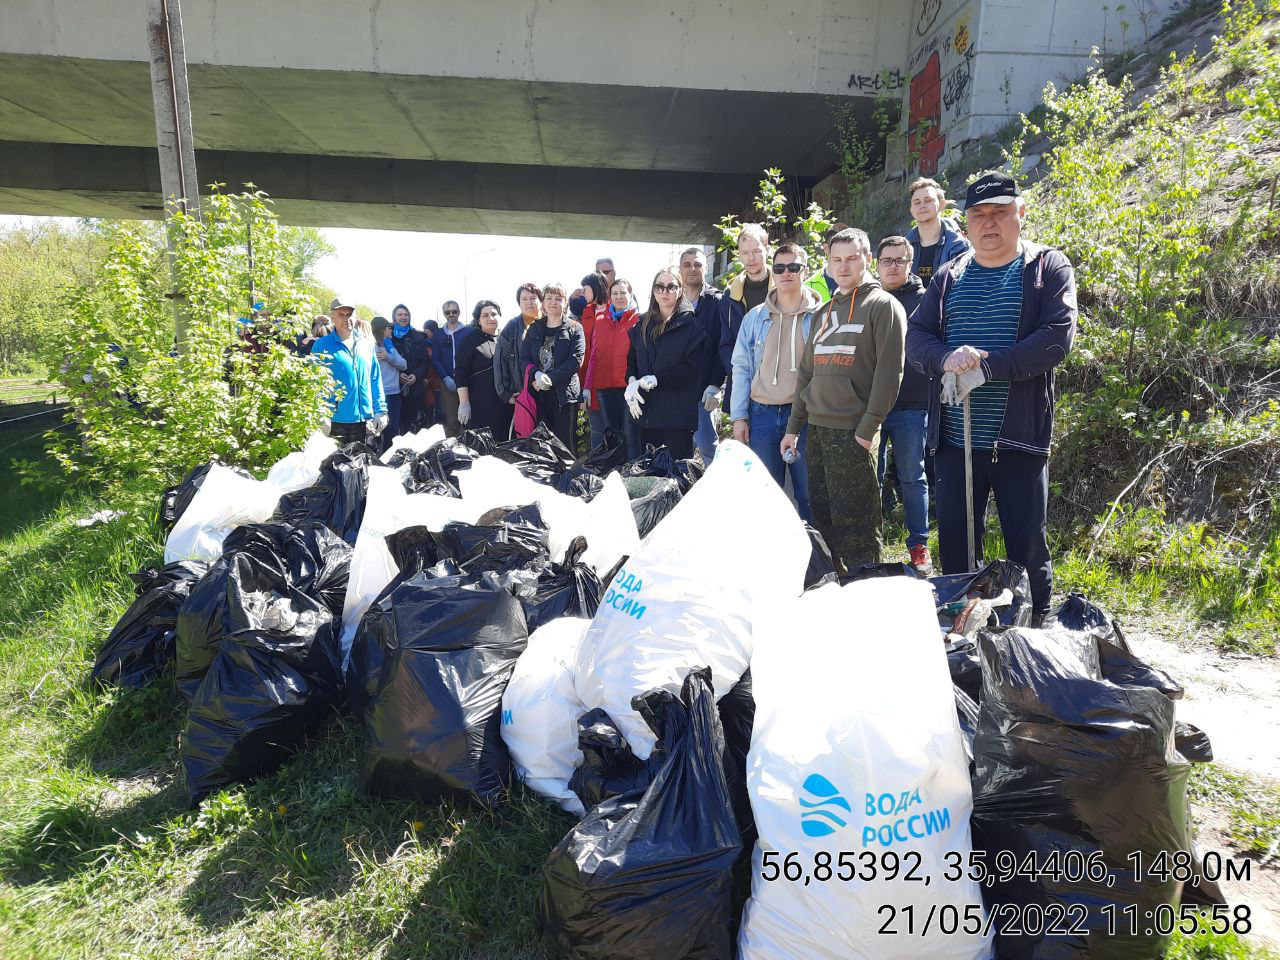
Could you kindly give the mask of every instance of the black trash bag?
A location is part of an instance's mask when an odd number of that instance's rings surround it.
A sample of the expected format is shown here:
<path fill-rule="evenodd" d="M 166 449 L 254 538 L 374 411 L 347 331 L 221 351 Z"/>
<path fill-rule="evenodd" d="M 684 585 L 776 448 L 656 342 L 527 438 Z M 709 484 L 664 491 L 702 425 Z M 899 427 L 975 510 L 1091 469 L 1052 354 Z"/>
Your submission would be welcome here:
<path fill-rule="evenodd" d="M 405 447 L 398 447 L 382 462 L 384 466 L 394 469 L 399 470 L 411 464 L 416 457 L 416 453 L 413 449 Z"/>
<path fill-rule="evenodd" d="M 830 550 L 822 534 L 809 524 L 804 524 L 811 543 L 811 552 L 803 587 L 807 591 L 832 582 L 839 582 Z"/>
<path fill-rule="evenodd" d="M 482 428 L 478 430 L 474 430 L 463 428 L 457 436 L 458 441 L 481 455 L 493 455 L 497 446 L 496 442 L 488 428 Z"/>
<path fill-rule="evenodd" d="M 957 685 L 953 684 L 953 692 L 966 756 L 970 766 L 970 774 L 972 778 L 974 764 L 973 743 L 977 728 L 980 712 L 978 704 L 962 689 Z"/>
<path fill-rule="evenodd" d="M 604 441 L 595 447 L 584 457 L 574 462 L 570 467 L 556 482 L 556 488 L 560 492 L 590 501 L 599 493 L 603 486 L 603 478 L 613 471 L 622 469 L 626 463 L 626 450 L 625 437 L 618 431 L 608 430 L 605 434 Z"/>
<path fill-rule="evenodd" d="M 323 523 L 350 545 L 354 545 L 364 514 L 367 492 L 369 465 L 378 462 L 368 447 L 360 443 L 351 443 L 329 456 L 321 465 L 317 481 L 309 487 L 281 496 L 271 520 L 300 526 L 310 521 Z"/>
<path fill-rule="evenodd" d="M 482 455 L 456 438 L 448 438 L 433 445 L 414 459 L 410 473 L 413 486 L 410 492 L 426 492 L 437 493 L 448 491 L 446 495 L 457 497 L 462 495 L 455 475 L 458 471 L 470 469 L 471 464 Z"/>
<path fill-rule="evenodd" d="M 367 795 L 432 802 L 451 798 L 495 807 L 512 776 L 512 764 L 501 734 L 502 696 L 518 658 L 527 645 L 528 632 L 519 602 L 509 591 L 455 577 L 436 579 L 417 573 L 386 593 L 375 606 L 381 611 L 375 627 L 384 658 L 374 698 L 366 710 L 361 785 Z"/>
<path fill-rule="evenodd" d="M 557 955 L 578 960 L 731 958 L 736 920 L 732 906 L 733 868 L 742 846 L 722 768 L 722 737 L 707 669 L 687 676 L 679 699 L 666 691 L 654 691 L 633 701 L 661 742 L 665 753 L 647 788 L 613 797 L 596 806 L 552 851 L 543 869 L 544 884 L 537 915 L 544 941 Z"/>
<path fill-rule="evenodd" d="M 674 457 L 666 446 L 651 447 L 639 458 L 627 464 L 621 472 L 624 477 L 648 476 L 669 477 L 677 479 L 683 496 L 705 472 L 705 467 L 696 460 L 679 460 Z"/>
<path fill-rule="evenodd" d="M 197 561 L 178 561 L 157 569 L 148 569 L 132 574 L 136 598 L 105 639 L 90 674 L 96 682 L 136 688 L 143 686 L 155 679 L 173 658 L 177 617 L 192 588 L 209 569 L 205 563 Z"/>
<path fill-rule="evenodd" d="M 165 490 L 161 496 L 160 523 L 164 531 L 172 530 L 178 520 L 186 510 L 203 483 L 213 463 L 209 462 L 196 466 L 179 485 Z M 247 478 L 251 477 L 250 472 L 238 467 L 230 467 L 233 471 Z"/>
<path fill-rule="evenodd" d="M 282 577 L 286 574 L 283 558 L 283 538 L 289 528 L 281 524 L 267 523 L 243 525 L 230 531 L 224 541 L 222 555 L 193 586 L 178 613 L 175 631 L 175 677 L 178 689 L 186 701 L 192 700 L 218 650 L 223 634 L 223 620 L 227 605 L 228 570 L 233 559 L 241 554 L 250 556 L 267 566 L 278 569 Z"/>
<path fill-rule="evenodd" d="M 660 743 L 647 762 L 636 758 L 622 735 L 604 709 L 594 708 L 578 718 L 579 746 L 584 760 L 575 770 L 568 784 L 587 811 L 616 796 L 644 791 L 650 783 L 652 762 L 660 763 L 663 754 Z"/>
<path fill-rule="evenodd" d="M 1101 639 L 1108 640 L 1127 650 L 1128 645 L 1118 624 L 1106 610 L 1088 600 L 1083 594 L 1076 592 L 1070 594 L 1058 608 L 1053 617 L 1063 628 L 1080 632 L 1088 632 Z"/>
<path fill-rule="evenodd" d="M 961 604 L 972 595 L 984 599 L 993 599 L 1006 589 L 1010 589 L 1013 595 L 1012 604 L 995 610 L 999 623 L 1005 626 L 1029 626 L 1032 611 L 1029 580 L 1024 569 L 1011 561 L 1002 559 L 993 561 L 978 571 L 952 575 L 937 576 L 928 578 L 934 589 L 940 621 L 949 629 L 954 613 L 947 614 L 946 607 Z"/>
<path fill-rule="evenodd" d="M 1108 879 L 1077 879 L 1079 871 L 1032 871 L 1002 880 L 984 891 L 987 905 L 1063 905 L 1083 933 L 1052 936 L 999 933 L 997 954 L 1008 960 L 1115 960 L 1162 955 L 1167 938 L 1143 933 L 1147 923 L 1116 924 L 1117 934 L 1108 935 L 1104 907 L 1112 906 L 1117 917 L 1134 908 L 1141 919 L 1179 901 L 1181 882 L 1134 876 L 1130 854 L 1141 853 L 1148 864 L 1161 852 L 1191 851 L 1187 827 L 1186 788 L 1190 765 L 1173 750 L 1174 704 L 1162 691 L 1150 687 L 1121 685 L 1105 680 L 1088 646 L 1072 642 L 1079 634 L 1017 628 L 978 633 L 984 680 L 983 697 L 974 743 L 973 849 L 987 852 L 987 868 L 996 876 L 995 854 L 1007 851 L 1018 864 L 1030 856 L 1043 865 L 1050 854 L 1067 850 L 1086 858 L 1099 852 L 1111 871 Z"/>
<path fill-rule="evenodd" d="M 475 575 L 487 571 L 499 572 L 549 563 L 548 530 L 536 503 L 514 509 L 498 508 L 482 516 L 476 525 L 454 522 L 447 524 L 435 537 L 440 547 L 441 557 L 454 560 L 465 573 Z"/>
<path fill-rule="evenodd" d="M 192 805 L 219 788 L 272 774 L 300 744 L 315 732 L 342 700 L 340 624 L 324 605 L 290 586 L 280 570 L 263 565 L 253 556 L 240 554 L 231 561 L 227 577 L 228 598 L 224 637 L 191 705 L 181 743 L 181 756 L 188 798 Z"/>
<path fill-rule="evenodd" d="M 968 638 L 957 642 L 948 642 L 944 644 L 951 678 L 954 685 L 963 692 L 976 704 L 981 703 L 982 691 L 982 669 L 976 643 Z"/>
<path fill-rule="evenodd" d="M 1095 637 L 1102 675 L 1106 679 L 1119 685 L 1149 687 L 1160 690 L 1170 700 L 1181 700 L 1184 695 L 1184 688 L 1163 671 L 1140 660 L 1129 651 L 1107 640 Z"/>
<path fill-rule="evenodd" d="M 672 511 L 684 495 L 678 480 L 671 478 L 664 478 L 652 490 L 640 497 L 630 500 L 640 539 L 647 537 L 663 518 Z"/>
<path fill-rule="evenodd" d="M 283 538 L 283 557 L 289 585 L 323 604 L 336 617 L 340 617 L 344 605 L 353 550 L 351 546 L 323 524 L 312 522 L 288 529 Z"/>
<path fill-rule="evenodd" d="M 574 456 L 564 444 L 547 426 L 544 422 L 540 422 L 533 433 L 523 438 L 517 438 L 496 444 L 492 452 L 495 457 L 512 464 L 527 478 L 554 486 L 562 475 L 574 464 Z"/>
<path fill-rule="evenodd" d="M 1185 759 L 1192 763 L 1204 763 L 1213 761 L 1213 752 L 1211 743 L 1207 734 L 1195 725 L 1178 720 L 1175 725 L 1175 748 Z"/>
<path fill-rule="evenodd" d="M 595 614 L 603 594 L 601 581 L 592 568 L 582 563 L 581 558 L 587 547 L 586 538 L 579 536 L 572 541 L 567 549 L 563 563 L 549 565 L 537 579 L 523 589 L 517 588 L 516 594 L 522 604 L 530 633 L 552 620 L 567 616 L 591 619 Z"/>
<path fill-rule="evenodd" d="M 724 736 L 724 749 L 723 758 L 725 777 L 744 850 L 749 850 L 757 837 L 747 786 L 747 759 L 750 748 L 756 707 L 752 691 L 751 671 L 749 667 L 727 694 L 718 701 L 717 708 Z"/>
<path fill-rule="evenodd" d="M 921 579 L 919 572 L 912 566 L 906 563 L 893 563 L 864 564 L 841 580 L 842 585 L 858 581 L 879 578 L 903 576 L 915 579 Z"/>

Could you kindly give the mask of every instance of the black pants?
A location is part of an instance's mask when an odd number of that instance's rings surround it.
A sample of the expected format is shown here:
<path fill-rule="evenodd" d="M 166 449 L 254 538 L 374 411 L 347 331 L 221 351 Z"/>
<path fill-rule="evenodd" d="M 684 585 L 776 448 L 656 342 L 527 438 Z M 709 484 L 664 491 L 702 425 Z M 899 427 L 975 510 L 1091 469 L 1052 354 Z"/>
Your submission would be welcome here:
<path fill-rule="evenodd" d="M 578 403 L 557 403 L 554 397 L 548 396 L 550 391 L 545 392 L 535 392 L 538 420 L 545 423 L 552 432 L 572 451 L 576 451 L 574 435 L 577 419 Z"/>
<path fill-rule="evenodd" d="M 975 530 L 975 556 L 979 566 L 983 561 L 983 535 L 986 509 L 990 495 L 994 494 L 1008 558 L 1027 569 L 1032 595 L 1033 614 L 1040 615 L 1048 612 L 1052 590 L 1052 569 L 1047 537 L 1048 474 L 1046 457 L 1002 449 L 993 463 L 991 451 L 973 450 L 973 507 Z M 967 540 L 965 526 L 965 493 L 964 451 L 943 442 L 936 452 L 938 529 L 942 569 L 945 574 L 963 573 L 967 562 Z"/>
<path fill-rule="evenodd" d="M 365 442 L 368 438 L 367 421 L 361 421 L 353 423 L 341 423 L 334 420 L 331 424 L 330 436 L 340 446 L 353 442 Z"/>
<path fill-rule="evenodd" d="M 642 445 L 655 447 L 665 445 L 675 459 L 691 459 L 693 455 L 693 429 L 682 430 L 655 429 L 642 427 L 641 436 Z"/>

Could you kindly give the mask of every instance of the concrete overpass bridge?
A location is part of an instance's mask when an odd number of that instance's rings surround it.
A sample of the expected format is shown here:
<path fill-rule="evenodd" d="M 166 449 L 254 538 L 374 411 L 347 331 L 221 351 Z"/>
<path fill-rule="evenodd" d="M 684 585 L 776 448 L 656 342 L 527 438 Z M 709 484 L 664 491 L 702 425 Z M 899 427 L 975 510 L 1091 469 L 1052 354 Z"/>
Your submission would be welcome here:
<path fill-rule="evenodd" d="M 1072 79 L 1086 66 L 1089 49 L 1121 31 L 1102 0 L 456 0 L 184 0 L 182 10 L 199 181 L 256 184 L 271 193 L 284 220 L 304 224 L 683 242 L 708 236 L 710 223 L 747 202 L 763 167 L 778 166 L 804 189 L 834 172 L 834 108 L 845 104 L 871 137 L 877 96 L 900 102 L 902 130 L 910 124 L 912 147 L 889 156 L 890 176 L 906 176 L 908 163 L 928 174 L 1036 99 L 1046 79 Z M 0 0 L 0 213 L 113 217 L 158 217 L 161 193 L 143 0 Z M 1173 0 L 1131 0 L 1144 31 Z"/>
<path fill-rule="evenodd" d="M 465 3 L 418 0 L 185 0 L 182 13 L 200 181 L 257 184 L 275 197 L 282 216 L 293 223 L 671 241 L 705 234 L 709 223 L 744 203 L 764 166 L 777 165 L 809 185 L 834 170 L 832 97 L 846 98 L 869 117 L 872 95 L 850 95 L 850 75 L 877 75 L 903 58 L 910 12 L 901 0 L 684 0 L 487 0 Z M 157 216 L 160 191 L 144 16 L 140 0 L 5 0 L 0 10 L 0 210 L 12 213 L 122 217 Z"/>

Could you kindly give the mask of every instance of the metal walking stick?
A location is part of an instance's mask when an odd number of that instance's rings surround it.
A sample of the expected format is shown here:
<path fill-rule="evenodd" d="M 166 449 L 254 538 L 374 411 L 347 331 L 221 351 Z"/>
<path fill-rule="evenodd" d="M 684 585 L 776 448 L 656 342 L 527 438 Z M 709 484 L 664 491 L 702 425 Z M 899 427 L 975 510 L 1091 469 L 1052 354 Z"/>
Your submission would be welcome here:
<path fill-rule="evenodd" d="M 965 478 L 967 553 L 967 570 L 972 571 L 976 568 L 976 550 L 974 524 L 973 485 L 970 400 L 967 393 L 962 400 Z"/>

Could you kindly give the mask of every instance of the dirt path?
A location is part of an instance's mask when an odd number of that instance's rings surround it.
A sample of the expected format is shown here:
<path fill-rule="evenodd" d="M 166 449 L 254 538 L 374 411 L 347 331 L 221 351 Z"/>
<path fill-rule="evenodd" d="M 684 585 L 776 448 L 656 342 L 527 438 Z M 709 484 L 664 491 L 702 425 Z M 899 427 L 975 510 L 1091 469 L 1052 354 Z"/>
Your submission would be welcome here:
<path fill-rule="evenodd" d="M 1146 661 L 1165 670 L 1186 688 L 1184 699 L 1178 704 L 1177 717 L 1204 729 L 1212 742 L 1216 763 L 1256 779 L 1280 781 L 1280 658 L 1261 658 L 1221 654 L 1206 646 L 1175 643 L 1145 624 L 1146 629 L 1125 629 L 1134 651 Z M 1251 940 L 1280 950 L 1280 864 L 1274 856 L 1265 866 L 1253 859 L 1249 882 L 1222 882 L 1222 887 L 1231 905 L 1248 904 L 1255 927 Z M 1196 839 L 1201 848 L 1240 858 L 1225 836 L 1228 810 L 1197 806 L 1191 811 Z"/>

